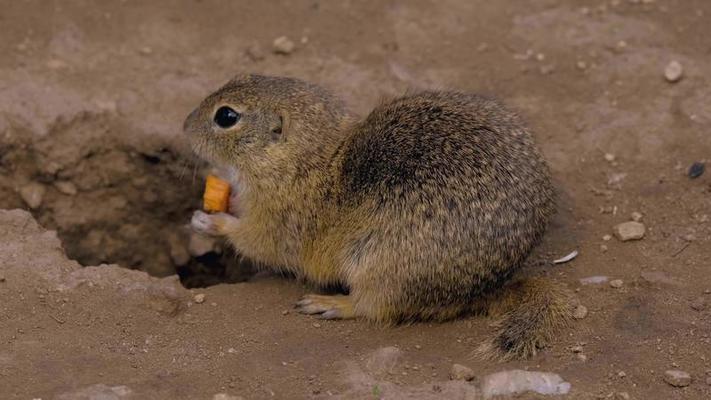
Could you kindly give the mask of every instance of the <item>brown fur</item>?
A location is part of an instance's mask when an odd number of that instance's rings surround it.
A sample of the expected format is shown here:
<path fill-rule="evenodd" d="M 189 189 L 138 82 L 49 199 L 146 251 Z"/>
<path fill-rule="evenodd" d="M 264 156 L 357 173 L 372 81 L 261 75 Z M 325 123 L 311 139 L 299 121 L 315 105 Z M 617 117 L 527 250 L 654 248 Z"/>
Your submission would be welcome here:
<path fill-rule="evenodd" d="M 361 317 L 382 323 L 422 320 L 448 320 L 473 311 L 503 309 L 503 318 L 489 347 L 503 350 L 506 354 L 525 357 L 534 354 L 569 317 L 569 307 L 562 291 L 541 279 L 506 285 L 540 238 L 554 209 L 553 192 L 547 168 L 520 119 L 495 101 L 475 95 L 453 92 L 427 91 L 409 94 L 377 106 L 366 118 L 358 122 L 337 99 L 321 88 L 293 79 L 250 75 L 237 77 L 207 99 L 188 117 L 184 125 L 198 155 L 213 163 L 236 171 L 233 183 L 241 188 L 239 220 L 223 223 L 229 216 L 206 217 L 223 228 L 215 231 L 226 236 L 242 254 L 273 267 L 291 271 L 321 286 L 340 284 L 350 289 L 349 296 L 328 299 L 314 295 L 299 302 L 303 312 L 337 318 Z M 211 121 L 216 109 L 227 104 L 242 113 L 242 119 L 236 127 L 224 131 Z"/>

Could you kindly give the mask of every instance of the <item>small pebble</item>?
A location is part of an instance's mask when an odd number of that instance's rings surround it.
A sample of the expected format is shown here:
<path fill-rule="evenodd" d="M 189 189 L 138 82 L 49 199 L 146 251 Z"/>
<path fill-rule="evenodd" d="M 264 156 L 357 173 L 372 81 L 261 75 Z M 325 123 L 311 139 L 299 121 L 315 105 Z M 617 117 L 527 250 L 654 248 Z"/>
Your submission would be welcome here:
<path fill-rule="evenodd" d="M 542 75 L 547 75 L 552 74 L 555 70 L 555 66 L 551 64 L 552 65 L 545 65 L 540 67 L 539 70 Z"/>
<path fill-rule="evenodd" d="M 687 174 L 689 178 L 693 179 L 697 178 L 703 174 L 705 170 L 705 164 L 702 162 L 694 162 L 689 168 Z"/>
<path fill-rule="evenodd" d="M 608 241 L 612 239 L 612 235 L 607 234 L 602 237 L 602 238 L 604 241 Z"/>
<path fill-rule="evenodd" d="M 618 392 L 616 395 L 617 399 L 622 400 L 629 400 L 631 399 L 630 395 L 626 392 Z"/>
<path fill-rule="evenodd" d="M 656 284 L 677 285 L 679 284 L 677 280 L 669 275 L 662 271 L 645 270 L 640 273 L 640 277 L 646 282 L 650 284 Z"/>
<path fill-rule="evenodd" d="M 626 371 L 619 371 L 617 375 L 619 376 L 617 377 L 623 378 L 627 376 L 625 372 Z"/>
<path fill-rule="evenodd" d="M 588 308 L 582 305 L 578 305 L 574 311 L 573 314 L 573 318 L 578 319 L 584 319 L 588 314 Z"/>
<path fill-rule="evenodd" d="M 204 303 L 206 295 L 201 293 L 200 294 L 196 294 L 193 299 L 195 303 L 200 304 Z"/>
<path fill-rule="evenodd" d="M 239 396 L 234 396 L 224 393 L 218 393 L 213 396 L 212 400 L 244 400 L 243 397 Z"/>
<path fill-rule="evenodd" d="M 601 214 L 611 214 L 615 215 L 616 213 L 616 207 L 610 206 L 603 206 L 599 208 Z"/>
<path fill-rule="evenodd" d="M 289 314 L 289 310 L 283 310 L 281 314 L 284 315 L 284 316 Z"/>
<path fill-rule="evenodd" d="M 58 59 L 50 59 L 46 64 L 47 68 L 51 69 L 52 70 L 56 70 L 63 69 L 67 67 L 67 63 L 65 61 Z"/>
<path fill-rule="evenodd" d="M 703 297 L 699 297 L 694 300 L 690 303 L 691 308 L 697 311 L 702 311 L 706 309 L 707 307 L 707 303 L 705 298 Z"/>
<path fill-rule="evenodd" d="M 609 284 L 612 288 L 621 288 L 623 285 L 623 281 L 619 279 L 617 279 L 610 281 Z"/>
<path fill-rule="evenodd" d="M 682 236 L 682 239 L 687 242 L 692 242 L 696 240 L 696 239 L 695 235 L 691 234 L 687 234 L 687 235 Z"/>
<path fill-rule="evenodd" d="M 691 382 L 691 376 L 687 372 L 679 370 L 667 370 L 664 374 L 664 381 L 670 385 L 677 387 L 683 387 L 688 386 Z"/>
<path fill-rule="evenodd" d="M 577 359 L 584 362 L 587 361 L 587 357 L 586 355 L 581 353 L 582 354 L 577 354 Z"/>
<path fill-rule="evenodd" d="M 683 68 L 681 64 L 677 61 L 673 60 L 665 67 L 664 72 L 664 76 L 667 81 L 673 83 L 677 82 L 682 79 L 683 73 Z"/>
<path fill-rule="evenodd" d="M 295 47 L 295 43 L 285 36 L 277 37 L 273 42 L 273 51 L 277 54 L 281 54 L 286 55 L 290 54 L 294 51 Z"/>
<path fill-rule="evenodd" d="M 598 284 L 604 283 L 608 281 L 610 279 L 606 276 L 592 276 L 590 277 L 582 278 L 579 280 L 581 284 L 585 285 Z"/>
<path fill-rule="evenodd" d="M 259 45 L 255 43 L 247 48 L 245 52 L 248 58 L 253 61 L 256 62 L 264 60 L 266 57 L 263 50 L 262 49 Z"/>
<path fill-rule="evenodd" d="M 0 274 L 0 283 L 2 283 L 6 281 L 6 279 L 4 275 L 2 274 Z"/>
<path fill-rule="evenodd" d="M 707 377 L 706 380 L 706 384 L 710 386 L 711 386 L 711 376 L 709 377 Z"/>
<path fill-rule="evenodd" d="M 470 381 L 475 378 L 475 374 L 473 370 L 463 365 L 459 364 L 454 364 L 450 371 L 450 380 L 461 380 Z"/>
<path fill-rule="evenodd" d="M 616 160 L 616 156 L 613 154 L 609 153 L 605 153 L 604 155 L 604 159 L 609 162 L 613 162 Z"/>
<path fill-rule="evenodd" d="M 313 323 L 312 326 L 316 328 L 320 328 L 321 326 L 321 324 L 317 323 Z"/>
<path fill-rule="evenodd" d="M 68 181 L 58 181 L 54 182 L 54 184 L 55 188 L 61 193 L 67 195 L 72 196 L 76 195 L 78 191 L 77 188 L 72 182 Z"/>
<path fill-rule="evenodd" d="M 44 185 L 34 182 L 24 185 L 20 190 L 20 195 L 24 202 L 32 209 L 37 209 L 42 203 L 43 199 L 46 189 Z"/>
<path fill-rule="evenodd" d="M 615 236 L 621 241 L 639 240 L 643 238 L 645 234 L 646 230 L 645 225 L 639 222 L 629 221 L 616 225 L 613 229 Z"/>
<path fill-rule="evenodd" d="M 569 349 L 574 353 L 582 353 L 583 351 L 583 346 L 577 345 L 575 346 L 573 346 Z"/>
<path fill-rule="evenodd" d="M 631 219 L 636 222 L 640 222 L 642 220 L 643 216 L 643 214 L 639 212 L 636 211 L 631 213 Z"/>

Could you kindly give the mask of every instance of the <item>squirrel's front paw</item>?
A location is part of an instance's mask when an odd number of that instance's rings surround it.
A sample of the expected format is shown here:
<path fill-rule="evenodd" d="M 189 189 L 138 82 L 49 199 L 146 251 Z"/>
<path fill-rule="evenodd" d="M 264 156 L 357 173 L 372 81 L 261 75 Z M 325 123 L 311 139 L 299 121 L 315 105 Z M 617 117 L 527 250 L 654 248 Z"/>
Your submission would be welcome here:
<path fill-rule="evenodd" d="M 207 235 L 214 236 L 224 236 L 235 230 L 239 221 L 236 217 L 226 213 L 209 214 L 197 209 L 191 219 L 191 226 L 194 231 Z"/>

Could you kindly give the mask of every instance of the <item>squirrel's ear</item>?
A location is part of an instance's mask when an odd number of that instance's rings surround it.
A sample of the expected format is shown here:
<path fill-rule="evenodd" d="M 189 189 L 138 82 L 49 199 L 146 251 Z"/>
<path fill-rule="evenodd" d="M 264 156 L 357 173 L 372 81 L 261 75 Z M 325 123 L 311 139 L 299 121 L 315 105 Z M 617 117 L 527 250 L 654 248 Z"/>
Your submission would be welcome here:
<path fill-rule="evenodd" d="M 229 82 L 229 83 L 233 83 L 251 81 L 257 75 L 246 73 L 242 73 L 235 75 Z"/>
<path fill-rule="evenodd" d="M 273 141 L 285 141 L 288 134 L 289 121 L 290 120 L 287 112 L 282 112 L 275 115 L 271 122 L 270 131 L 271 137 Z"/>

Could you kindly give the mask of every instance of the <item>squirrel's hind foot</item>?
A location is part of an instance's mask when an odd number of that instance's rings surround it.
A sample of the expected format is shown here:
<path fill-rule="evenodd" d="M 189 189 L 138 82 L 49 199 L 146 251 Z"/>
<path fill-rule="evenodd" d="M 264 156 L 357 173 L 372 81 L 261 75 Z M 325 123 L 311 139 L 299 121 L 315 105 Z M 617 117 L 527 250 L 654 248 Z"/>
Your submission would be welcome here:
<path fill-rule="evenodd" d="M 342 295 L 322 295 L 308 294 L 295 304 L 297 311 L 303 314 L 315 315 L 321 319 L 350 319 L 355 318 L 353 303 L 350 296 Z"/>

